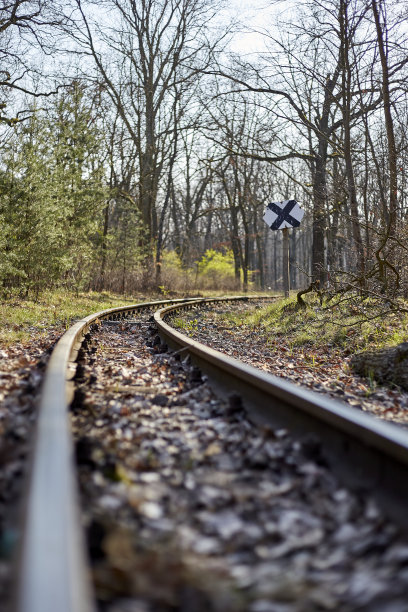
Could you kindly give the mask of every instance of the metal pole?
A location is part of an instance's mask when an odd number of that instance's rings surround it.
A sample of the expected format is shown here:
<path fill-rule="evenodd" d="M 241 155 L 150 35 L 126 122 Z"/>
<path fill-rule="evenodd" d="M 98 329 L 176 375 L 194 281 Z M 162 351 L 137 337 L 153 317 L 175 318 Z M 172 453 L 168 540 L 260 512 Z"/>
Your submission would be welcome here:
<path fill-rule="evenodd" d="M 284 294 L 285 298 L 289 297 L 290 284 L 289 269 L 289 231 L 287 227 L 282 230 L 283 234 L 283 264 L 282 262 L 283 268 L 283 282 Z"/>

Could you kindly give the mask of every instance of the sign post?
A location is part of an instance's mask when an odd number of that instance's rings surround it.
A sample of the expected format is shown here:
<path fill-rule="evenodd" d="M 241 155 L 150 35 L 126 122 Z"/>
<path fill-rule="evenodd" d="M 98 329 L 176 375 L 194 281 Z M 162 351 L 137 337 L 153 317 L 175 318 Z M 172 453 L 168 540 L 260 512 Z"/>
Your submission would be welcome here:
<path fill-rule="evenodd" d="M 264 214 L 263 219 L 271 230 L 283 229 L 283 255 L 282 259 L 283 273 L 283 285 L 285 297 L 289 297 L 290 284 L 289 267 L 289 234 L 288 229 L 299 227 L 302 219 L 304 215 L 304 211 L 295 200 L 288 200 L 281 202 L 273 202 L 269 203 Z"/>
<path fill-rule="evenodd" d="M 289 297 L 290 286 L 289 263 L 289 231 L 286 227 L 282 229 L 283 244 L 282 242 L 283 250 L 283 256 L 282 260 L 283 270 L 283 284 L 284 294 L 285 298 Z"/>

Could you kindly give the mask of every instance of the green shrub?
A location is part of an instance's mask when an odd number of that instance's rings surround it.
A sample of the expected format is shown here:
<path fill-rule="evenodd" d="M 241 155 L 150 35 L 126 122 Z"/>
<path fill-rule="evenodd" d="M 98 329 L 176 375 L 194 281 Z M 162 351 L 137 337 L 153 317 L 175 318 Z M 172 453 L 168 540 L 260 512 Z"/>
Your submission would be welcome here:
<path fill-rule="evenodd" d="M 228 250 L 224 253 L 211 249 L 206 251 L 199 262 L 197 262 L 197 284 L 202 288 L 225 289 L 232 289 L 236 288 L 236 283 L 233 254 L 231 250 Z"/>
<path fill-rule="evenodd" d="M 164 250 L 162 254 L 161 286 L 164 293 L 170 291 L 188 291 L 194 283 L 194 272 L 192 269 L 186 268 L 183 265 L 180 257 L 175 250 Z"/>

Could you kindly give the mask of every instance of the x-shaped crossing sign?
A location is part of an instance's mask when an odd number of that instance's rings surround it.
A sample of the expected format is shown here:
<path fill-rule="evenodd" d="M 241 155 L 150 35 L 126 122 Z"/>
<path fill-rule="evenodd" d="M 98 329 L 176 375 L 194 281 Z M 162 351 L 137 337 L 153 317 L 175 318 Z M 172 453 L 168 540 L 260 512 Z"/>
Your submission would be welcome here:
<path fill-rule="evenodd" d="M 288 200 L 281 202 L 272 202 L 268 204 L 263 219 L 268 226 L 273 230 L 288 228 L 294 228 L 299 227 L 301 221 L 304 215 L 304 210 L 301 209 L 298 203 L 294 200 Z"/>

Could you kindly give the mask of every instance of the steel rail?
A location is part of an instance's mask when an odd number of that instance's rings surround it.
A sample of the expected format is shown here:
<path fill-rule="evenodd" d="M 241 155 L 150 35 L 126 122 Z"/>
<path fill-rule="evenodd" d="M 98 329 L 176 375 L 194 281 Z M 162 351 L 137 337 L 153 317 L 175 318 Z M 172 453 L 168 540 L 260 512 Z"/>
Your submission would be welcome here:
<path fill-rule="evenodd" d="M 74 474 L 73 447 L 70 430 L 68 406 L 72 397 L 72 377 L 75 371 L 74 362 L 84 336 L 97 320 L 120 318 L 144 309 L 173 303 L 177 300 L 163 300 L 158 302 L 149 302 L 105 310 L 91 315 L 77 322 L 60 338 L 53 351 L 47 367 L 41 395 L 29 481 L 29 487 L 25 506 L 21 545 L 19 555 L 14 608 L 19 612 L 90 612 L 94 610 L 93 596 L 88 573 L 88 566 L 80 520 L 77 487 Z"/>
<path fill-rule="evenodd" d="M 257 421 L 287 428 L 296 434 L 316 434 L 314 440 L 315 451 L 347 485 L 364 492 L 372 492 L 388 515 L 397 520 L 405 530 L 408 526 L 408 432 L 394 424 L 382 421 L 338 401 L 308 390 L 252 367 L 204 345 L 184 335 L 164 321 L 181 308 L 190 309 L 203 303 L 191 301 L 188 305 L 173 305 L 156 312 L 154 316 L 159 334 L 164 342 L 175 349 L 186 348 L 192 359 L 203 371 L 209 375 L 221 393 L 227 394 L 235 391 L 241 395 L 250 414 Z"/>
<path fill-rule="evenodd" d="M 41 395 L 25 505 L 21 540 L 16 573 L 16 584 L 12 607 L 15 612 L 94 612 L 95 606 L 89 574 L 89 568 L 81 524 L 68 409 L 73 393 L 72 379 L 76 368 L 74 363 L 84 337 L 98 320 L 119 320 L 144 309 L 156 308 L 169 304 L 190 302 L 200 303 L 203 299 L 187 298 L 147 302 L 105 310 L 91 315 L 77 322 L 60 338 L 53 351 L 47 366 Z M 224 298 L 211 298 L 206 301 L 262 299 L 269 296 L 235 296 Z"/>

